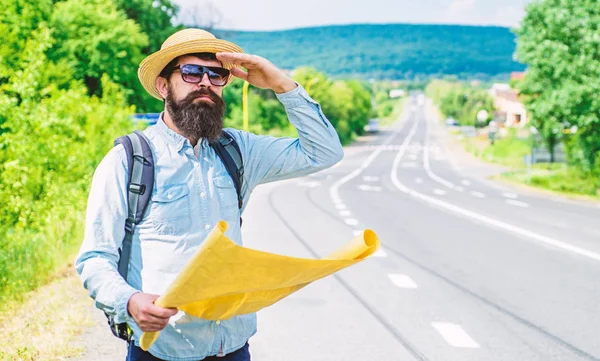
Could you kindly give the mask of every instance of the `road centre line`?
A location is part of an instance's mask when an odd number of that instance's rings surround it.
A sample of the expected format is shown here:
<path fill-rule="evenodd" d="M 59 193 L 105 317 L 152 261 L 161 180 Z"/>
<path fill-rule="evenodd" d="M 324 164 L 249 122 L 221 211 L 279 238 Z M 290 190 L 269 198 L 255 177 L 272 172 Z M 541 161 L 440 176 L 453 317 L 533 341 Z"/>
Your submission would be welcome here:
<path fill-rule="evenodd" d="M 598 261 L 600 261 L 600 254 L 545 236 L 505 222 L 503 222 L 457 206 L 430 196 L 420 193 L 408 188 L 398 180 L 398 166 L 406 150 L 407 145 L 416 132 L 418 122 L 415 122 L 397 154 L 392 165 L 391 176 L 392 183 L 401 191 L 421 200 L 452 212 L 513 233 L 532 239 L 544 244 Z"/>

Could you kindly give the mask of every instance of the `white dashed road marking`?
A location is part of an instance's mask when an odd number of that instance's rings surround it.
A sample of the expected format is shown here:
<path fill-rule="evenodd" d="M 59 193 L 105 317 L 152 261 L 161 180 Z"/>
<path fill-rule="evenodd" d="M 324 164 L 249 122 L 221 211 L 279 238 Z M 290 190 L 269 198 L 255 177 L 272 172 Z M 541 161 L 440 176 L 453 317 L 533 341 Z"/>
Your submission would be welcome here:
<path fill-rule="evenodd" d="M 351 225 L 349 226 L 354 226 L 358 225 L 358 220 L 350 218 L 348 218 L 344 220 L 346 224 Z"/>
<path fill-rule="evenodd" d="M 443 322 L 432 322 L 432 326 L 439 332 L 446 342 L 452 346 L 462 348 L 480 348 L 479 344 L 476 343 L 464 330 L 461 326 L 456 324 Z"/>
<path fill-rule="evenodd" d="M 358 185 L 357 188 L 362 191 L 371 191 L 378 192 L 382 190 L 382 187 L 378 186 L 360 185 Z"/>
<path fill-rule="evenodd" d="M 383 258 L 387 257 L 387 253 L 381 248 L 373 254 L 371 255 L 372 257 Z"/>
<path fill-rule="evenodd" d="M 446 191 L 439 189 L 434 189 L 434 194 L 439 195 L 445 195 L 446 193 Z"/>
<path fill-rule="evenodd" d="M 303 186 L 310 188 L 315 188 L 319 186 L 320 184 L 320 182 L 316 181 L 299 181 L 296 185 Z"/>
<path fill-rule="evenodd" d="M 392 283 L 398 287 L 403 288 L 405 288 L 414 289 L 418 287 L 416 283 L 408 276 L 403 274 L 389 274 L 388 277 Z"/>
<path fill-rule="evenodd" d="M 518 195 L 514 193 L 505 192 L 504 191 L 503 196 L 507 198 L 514 199 L 518 198 Z"/>
<path fill-rule="evenodd" d="M 474 196 L 480 198 L 484 198 L 486 197 L 485 194 L 484 194 L 480 192 L 474 191 L 469 192 Z"/>
<path fill-rule="evenodd" d="M 504 201 L 507 202 L 505 203 L 512 205 L 520 207 L 525 208 L 529 207 L 529 204 L 524 202 L 514 200 L 510 199 L 508 199 Z"/>

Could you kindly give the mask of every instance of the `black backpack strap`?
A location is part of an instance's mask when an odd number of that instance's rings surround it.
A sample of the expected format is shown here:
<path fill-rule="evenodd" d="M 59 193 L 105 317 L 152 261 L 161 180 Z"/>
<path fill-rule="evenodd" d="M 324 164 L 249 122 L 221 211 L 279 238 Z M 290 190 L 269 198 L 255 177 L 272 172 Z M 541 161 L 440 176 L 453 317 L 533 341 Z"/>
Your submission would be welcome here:
<path fill-rule="evenodd" d="M 127 281 L 128 268 L 130 257 L 132 243 L 132 239 L 136 225 L 142 220 L 153 190 L 154 184 L 154 161 L 151 149 L 148 140 L 142 132 L 136 130 L 134 133 L 120 137 L 114 141 L 114 145 L 122 144 L 126 153 L 128 176 L 127 190 L 128 214 L 125 224 L 125 234 L 121 248 L 119 252 L 118 270 L 121 276 Z M 116 323 L 115 319 L 105 312 L 111 331 L 115 336 L 130 343 L 133 333 L 127 323 Z"/>
<path fill-rule="evenodd" d="M 128 191 L 128 216 L 125 225 L 125 235 L 121 249 L 118 267 L 119 272 L 124 279 L 127 280 L 128 267 L 131 249 L 132 238 L 136 225 L 142 220 L 153 190 L 154 182 L 154 162 L 149 142 L 145 136 L 140 130 L 133 133 L 119 138 L 115 141 L 115 145 L 122 144 L 126 151 L 129 175 L 129 179 L 127 187 Z"/>
<path fill-rule="evenodd" d="M 243 205 L 242 189 L 244 172 L 243 160 L 239 146 L 231 135 L 227 132 L 224 129 L 216 142 L 211 143 L 211 145 L 224 164 L 234 183 L 238 198 L 238 206 L 240 210 Z"/>

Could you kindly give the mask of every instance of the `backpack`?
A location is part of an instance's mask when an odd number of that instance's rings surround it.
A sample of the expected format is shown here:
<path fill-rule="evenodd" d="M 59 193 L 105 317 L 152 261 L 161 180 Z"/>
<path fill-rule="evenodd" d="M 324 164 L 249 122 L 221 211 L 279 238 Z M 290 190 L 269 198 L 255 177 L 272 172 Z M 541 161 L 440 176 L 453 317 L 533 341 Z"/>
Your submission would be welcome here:
<path fill-rule="evenodd" d="M 125 225 L 125 236 L 119 254 L 118 270 L 121 276 L 126 280 L 130 255 L 132 239 L 136 225 L 142 220 L 150 199 L 154 185 L 154 159 L 149 145 L 149 141 L 141 131 L 137 130 L 132 133 L 115 139 L 114 145 L 122 144 L 126 151 L 129 176 L 128 189 L 128 215 Z M 223 130 L 217 141 L 209 143 L 224 164 L 235 185 L 238 198 L 238 206 L 241 211 L 243 201 L 241 192 L 244 172 L 243 161 L 239 147 L 232 135 Z M 129 342 L 133 333 L 126 323 L 116 323 L 112 317 L 106 314 L 113 335 Z M 240 216 L 240 226 L 242 221 Z"/>

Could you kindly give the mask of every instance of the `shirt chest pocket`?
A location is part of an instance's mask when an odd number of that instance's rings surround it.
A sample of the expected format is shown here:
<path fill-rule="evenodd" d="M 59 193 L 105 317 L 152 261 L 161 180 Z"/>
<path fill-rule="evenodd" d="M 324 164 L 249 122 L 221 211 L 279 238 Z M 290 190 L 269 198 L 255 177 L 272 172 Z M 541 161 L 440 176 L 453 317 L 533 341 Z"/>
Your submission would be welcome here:
<path fill-rule="evenodd" d="M 166 187 L 158 188 L 156 193 L 152 199 L 150 215 L 154 228 L 159 234 L 174 235 L 185 233 L 189 230 L 191 219 L 189 192 L 189 187 L 185 184 L 177 184 Z"/>
<path fill-rule="evenodd" d="M 218 175 L 213 178 L 213 181 L 218 198 L 219 204 L 220 210 L 221 208 L 222 217 L 229 221 L 238 217 L 238 199 L 237 194 L 234 183 L 229 174 L 225 175 Z"/>

